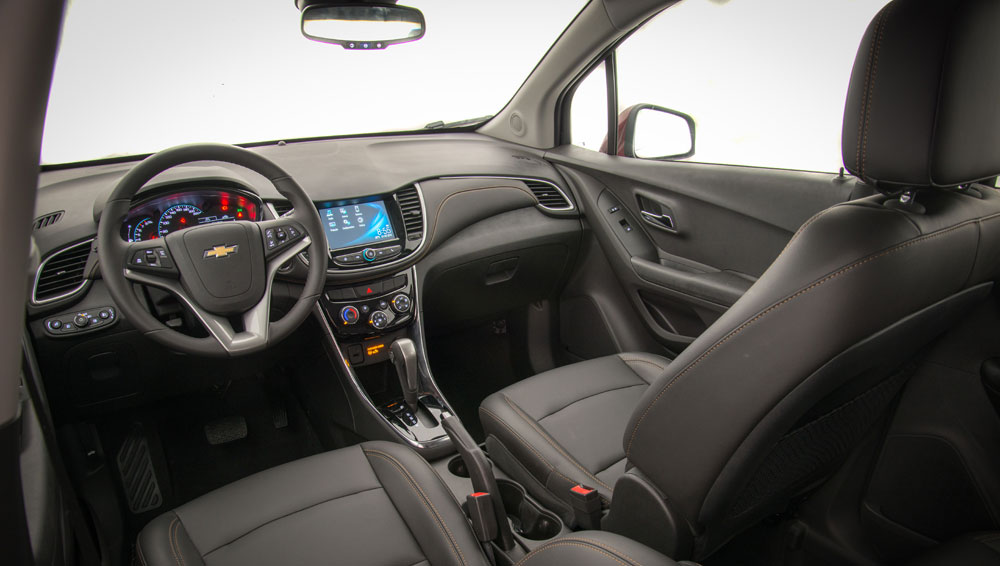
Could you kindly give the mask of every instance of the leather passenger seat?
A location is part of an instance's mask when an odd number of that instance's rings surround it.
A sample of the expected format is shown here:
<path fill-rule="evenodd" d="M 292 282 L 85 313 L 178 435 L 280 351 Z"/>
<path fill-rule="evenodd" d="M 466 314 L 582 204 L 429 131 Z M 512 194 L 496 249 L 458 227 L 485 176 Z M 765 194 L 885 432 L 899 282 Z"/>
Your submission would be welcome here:
<path fill-rule="evenodd" d="M 485 400 L 480 409 L 490 456 L 536 497 L 570 514 L 570 485 L 576 481 L 597 489 L 611 504 L 604 528 L 626 534 L 676 558 L 705 558 L 739 532 L 767 516 L 787 509 L 788 502 L 827 477 L 882 416 L 910 376 L 910 360 L 926 345 L 985 299 L 1000 275 L 1000 194 L 992 187 L 970 185 L 1000 174 L 1000 109 L 994 98 L 1000 82 L 1000 44 L 993 38 L 1000 19 L 1000 3 L 977 0 L 893 0 L 875 16 L 862 39 L 851 76 L 842 129 L 842 158 L 848 170 L 882 194 L 833 206 L 804 223 L 769 269 L 728 311 L 664 368 L 640 368 L 623 360 L 642 356 L 630 353 L 559 368 L 512 385 Z M 664 364 L 663 360 L 645 357 L 647 364 Z"/>

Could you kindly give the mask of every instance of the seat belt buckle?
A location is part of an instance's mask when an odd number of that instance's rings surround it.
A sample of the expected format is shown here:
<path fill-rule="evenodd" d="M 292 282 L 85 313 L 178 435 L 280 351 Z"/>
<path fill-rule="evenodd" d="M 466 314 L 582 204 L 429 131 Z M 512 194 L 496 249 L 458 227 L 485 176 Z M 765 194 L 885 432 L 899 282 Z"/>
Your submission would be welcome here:
<path fill-rule="evenodd" d="M 570 489 L 571 501 L 575 521 L 579 527 L 588 530 L 599 530 L 600 528 L 602 509 L 601 500 L 597 490 L 581 484 L 575 486 Z"/>
<path fill-rule="evenodd" d="M 466 501 L 468 514 L 472 523 L 474 533 L 479 541 L 485 543 L 494 540 L 498 534 L 498 528 L 497 519 L 494 511 L 493 500 L 490 494 L 486 492 L 476 492 L 467 496 Z"/>

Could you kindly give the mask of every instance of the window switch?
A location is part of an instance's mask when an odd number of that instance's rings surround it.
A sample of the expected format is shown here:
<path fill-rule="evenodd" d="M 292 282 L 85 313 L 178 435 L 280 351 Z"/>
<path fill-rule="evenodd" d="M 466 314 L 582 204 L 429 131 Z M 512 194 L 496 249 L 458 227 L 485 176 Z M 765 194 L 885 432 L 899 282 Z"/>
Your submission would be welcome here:
<path fill-rule="evenodd" d="M 628 233 L 632 231 L 633 229 L 627 219 L 623 219 L 619 222 L 622 227 L 624 231 Z"/>

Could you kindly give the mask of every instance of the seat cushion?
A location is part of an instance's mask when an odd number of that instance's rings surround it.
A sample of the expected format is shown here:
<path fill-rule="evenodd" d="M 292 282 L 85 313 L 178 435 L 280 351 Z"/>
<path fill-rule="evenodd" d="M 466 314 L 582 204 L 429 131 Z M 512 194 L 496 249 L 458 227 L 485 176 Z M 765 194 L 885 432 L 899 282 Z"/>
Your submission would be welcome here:
<path fill-rule="evenodd" d="M 577 566 L 581 565 L 596 566 L 698 566 L 687 562 L 677 562 L 641 544 L 621 536 L 607 532 L 595 531 L 583 531 L 555 539 L 537 548 L 521 560 L 517 566 Z"/>
<path fill-rule="evenodd" d="M 610 501 L 615 481 L 625 472 L 626 464 L 622 441 L 627 422 L 639 399 L 653 380 L 666 369 L 669 360 L 650 354 L 627 353 L 614 355 L 560 367 L 514 384 L 486 398 L 480 408 L 480 417 L 487 436 L 487 448 L 492 459 L 507 473 L 522 483 L 533 495 L 569 519 L 569 490 L 573 485 L 582 484 L 597 489 L 605 503 Z"/>
<path fill-rule="evenodd" d="M 273 564 L 294 565 L 336 564 L 433 565 L 484 566 L 488 564 L 455 498 L 427 462 L 410 449 L 393 443 L 370 442 L 292 462 L 257 474 L 216 490 L 153 520 L 139 535 L 136 554 L 144 565 L 196 566 Z"/>
<path fill-rule="evenodd" d="M 995 566 L 1000 565 L 1000 533 L 995 532 L 966 536 L 938 546 L 914 561 L 910 562 L 910 566 L 943 566 L 948 565 L 977 566 Z"/>

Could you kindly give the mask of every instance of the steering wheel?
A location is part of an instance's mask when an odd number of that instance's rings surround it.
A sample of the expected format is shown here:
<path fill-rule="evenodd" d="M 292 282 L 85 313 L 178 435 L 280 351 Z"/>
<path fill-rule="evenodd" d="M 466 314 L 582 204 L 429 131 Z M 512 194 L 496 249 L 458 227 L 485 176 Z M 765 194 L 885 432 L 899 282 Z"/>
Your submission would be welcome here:
<path fill-rule="evenodd" d="M 175 351 L 210 356 L 235 356 L 259 351 L 289 336 L 309 315 L 325 283 L 327 256 L 325 233 L 318 211 L 301 187 L 275 163 L 256 153 L 226 144 L 190 144 L 163 150 L 138 163 L 119 181 L 103 209 L 98 228 L 98 253 L 102 276 L 121 312 L 145 335 Z M 173 232 L 163 238 L 129 243 L 120 238 L 120 228 L 129 211 L 133 197 L 149 180 L 169 168 L 195 161 L 218 161 L 242 166 L 265 177 L 293 205 L 293 213 L 275 220 L 256 222 L 240 221 L 215 223 Z M 166 289 L 184 303 L 208 330 L 210 337 L 194 338 L 167 327 L 144 309 L 133 290 L 132 282 Z M 280 320 L 270 321 L 270 298 L 274 277 L 281 265 L 308 248 L 309 270 L 301 296 Z"/>

